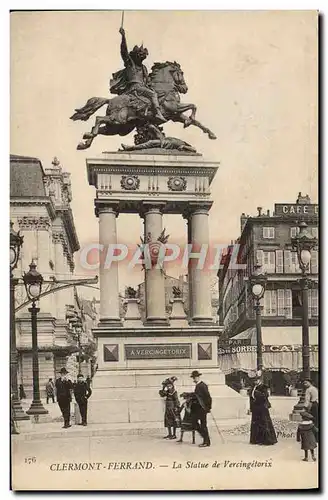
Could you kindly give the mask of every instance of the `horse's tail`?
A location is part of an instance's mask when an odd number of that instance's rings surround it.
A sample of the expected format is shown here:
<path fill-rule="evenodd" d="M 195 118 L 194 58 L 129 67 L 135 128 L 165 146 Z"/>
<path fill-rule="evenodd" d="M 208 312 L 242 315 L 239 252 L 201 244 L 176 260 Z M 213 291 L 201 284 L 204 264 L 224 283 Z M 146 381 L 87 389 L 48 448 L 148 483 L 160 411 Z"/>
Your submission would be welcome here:
<path fill-rule="evenodd" d="M 83 107 L 79 109 L 75 109 L 76 112 L 69 118 L 73 120 L 75 120 L 73 121 L 80 120 L 85 121 L 89 119 L 92 114 L 93 114 L 100 108 L 105 104 L 108 104 L 109 100 L 109 99 L 105 98 L 93 97 L 92 99 L 91 97 Z"/>

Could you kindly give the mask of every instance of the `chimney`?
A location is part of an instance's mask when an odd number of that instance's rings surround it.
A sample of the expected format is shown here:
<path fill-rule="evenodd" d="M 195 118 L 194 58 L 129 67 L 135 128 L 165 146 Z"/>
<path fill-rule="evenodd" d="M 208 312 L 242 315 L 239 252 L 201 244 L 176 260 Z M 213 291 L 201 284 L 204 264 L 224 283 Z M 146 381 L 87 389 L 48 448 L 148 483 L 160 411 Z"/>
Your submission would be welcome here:
<path fill-rule="evenodd" d="M 258 216 L 261 216 L 262 214 L 262 207 L 257 207 L 258 212 Z"/>
<path fill-rule="evenodd" d="M 242 233 L 247 221 L 247 217 L 249 217 L 244 213 L 242 213 L 240 219 L 240 225 L 241 233 Z"/>

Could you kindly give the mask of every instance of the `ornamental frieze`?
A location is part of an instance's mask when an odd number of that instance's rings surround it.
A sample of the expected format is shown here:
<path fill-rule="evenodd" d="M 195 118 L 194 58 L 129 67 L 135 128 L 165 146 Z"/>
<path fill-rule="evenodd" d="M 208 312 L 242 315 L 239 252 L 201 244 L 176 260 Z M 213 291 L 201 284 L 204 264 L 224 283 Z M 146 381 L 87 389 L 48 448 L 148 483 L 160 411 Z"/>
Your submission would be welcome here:
<path fill-rule="evenodd" d="M 26 216 L 18 218 L 17 217 L 17 222 L 20 230 L 49 230 L 50 226 L 51 226 L 51 222 L 49 217 L 42 217 L 44 216 L 37 217 Z"/>
<path fill-rule="evenodd" d="M 125 176 L 124 174 L 121 179 L 121 185 L 122 189 L 129 190 L 136 190 L 139 188 L 140 184 L 140 179 L 135 175 L 131 175 Z"/>
<path fill-rule="evenodd" d="M 174 177 L 169 177 L 169 179 L 167 183 L 169 190 L 174 191 L 182 191 L 186 190 L 187 182 L 185 178 L 186 177 L 172 176 Z"/>

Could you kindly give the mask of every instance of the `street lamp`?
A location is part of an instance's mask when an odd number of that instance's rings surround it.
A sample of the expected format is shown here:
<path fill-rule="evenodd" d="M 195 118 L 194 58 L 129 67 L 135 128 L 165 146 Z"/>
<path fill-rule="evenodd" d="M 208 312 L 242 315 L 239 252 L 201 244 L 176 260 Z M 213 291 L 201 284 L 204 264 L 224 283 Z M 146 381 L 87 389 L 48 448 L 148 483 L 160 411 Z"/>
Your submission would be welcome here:
<path fill-rule="evenodd" d="M 83 330 L 81 318 L 77 318 L 76 322 L 74 324 L 74 328 L 77 335 L 78 347 L 79 351 L 78 360 L 78 373 L 82 372 L 81 371 L 81 334 Z"/>
<path fill-rule="evenodd" d="M 17 265 L 19 258 L 21 248 L 23 244 L 23 236 L 20 235 L 20 232 L 16 232 L 13 228 L 13 223 L 11 220 L 10 225 L 10 375 L 11 381 L 12 407 L 12 420 L 29 420 L 29 417 L 24 412 L 20 403 L 18 387 L 18 380 L 17 376 L 18 372 L 18 356 L 16 342 L 15 302 L 15 287 L 18 283 L 18 279 L 14 277 L 13 272 Z"/>
<path fill-rule="evenodd" d="M 257 347 L 257 371 L 262 371 L 263 367 L 262 339 L 261 324 L 261 306 L 260 301 L 264 296 L 267 279 L 266 275 L 262 273 L 262 267 L 258 262 L 255 266 L 253 273 L 250 277 L 250 281 L 251 293 L 254 300 L 254 308 L 256 315 L 256 325 Z"/>
<path fill-rule="evenodd" d="M 302 275 L 302 277 L 299 281 L 301 287 L 302 307 L 302 374 L 304 379 L 310 378 L 310 359 L 309 336 L 309 322 L 308 299 L 308 291 L 311 281 L 306 274 L 309 272 L 311 259 L 311 252 L 317 245 L 317 239 L 309 232 L 307 224 L 304 221 L 299 224 L 299 233 L 291 241 L 293 249 L 297 251 L 298 260 Z M 295 405 L 292 415 L 298 414 L 304 408 L 305 396 L 305 389 L 303 389 L 299 402 Z"/>
<path fill-rule="evenodd" d="M 39 377 L 39 362 L 38 353 L 37 330 L 37 313 L 41 310 L 36 307 L 36 302 L 39 298 L 42 289 L 43 277 L 36 269 L 36 265 L 33 260 L 30 265 L 30 270 L 26 273 L 24 273 L 23 279 L 27 295 L 32 302 L 32 307 L 28 309 L 31 314 L 32 336 L 33 375 L 33 400 L 27 414 L 37 416 L 44 414 L 48 414 L 48 411 L 43 406 L 40 398 Z"/>

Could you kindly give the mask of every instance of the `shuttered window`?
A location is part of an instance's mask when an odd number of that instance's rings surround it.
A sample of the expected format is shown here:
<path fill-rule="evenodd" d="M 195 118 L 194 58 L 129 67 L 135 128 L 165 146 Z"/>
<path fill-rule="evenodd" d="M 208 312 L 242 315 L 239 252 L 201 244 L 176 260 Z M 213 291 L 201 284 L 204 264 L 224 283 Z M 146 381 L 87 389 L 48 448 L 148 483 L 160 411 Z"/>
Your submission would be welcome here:
<path fill-rule="evenodd" d="M 317 317 L 318 315 L 318 290 L 314 288 L 309 290 L 309 317 Z"/>
<path fill-rule="evenodd" d="M 285 273 L 291 273 L 291 251 L 289 250 L 285 250 L 284 253 L 284 269 Z"/>
<path fill-rule="evenodd" d="M 285 294 L 285 314 L 286 318 L 291 319 L 292 317 L 292 293 L 291 289 L 286 289 L 284 290 Z"/>
<path fill-rule="evenodd" d="M 263 238 L 268 239 L 274 239 L 275 237 L 275 228 L 273 227 L 263 227 Z"/>
<path fill-rule="evenodd" d="M 263 272 L 271 273 L 275 273 L 275 252 L 273 251 L 265 252 L 264 250 L 263 255 L 263 265 L 262 263 L 263 268 Z"/>
<path fill-rule="evenodd" d="M 319 262 L 318 261 L 318 252 L 317 250 L 313 250 L 311 253 L 311 259 L 310 263 L 311 269 L 311 273 L 316 274 L 318 273 L 318 266 Z"/>
<path fill-rule="evenodd" d="M 283 273 L 284 271 L 283 253 L 283 250 L 276 250 L 276 272 L 279 273 Z"/>
<path fill-rule="evenodd" d="M 263 250 L 257 250 L 256 255 L 257 263 L 262 266 L 263 266 L 264 260 L 264 255 L 262 254 L 264 254 Z"/>
<path fill-rule="evenodd" d="M 276 290 L 266 290 L 264 296 L 264 302 L 263 315 L 266 316 L 276 316 L 277 314 L 277 294 Z"/>

